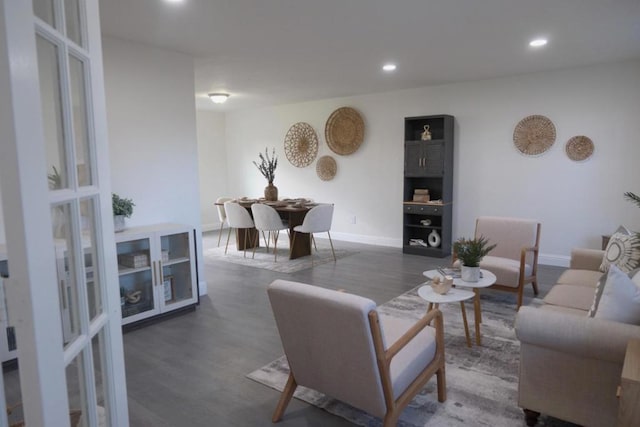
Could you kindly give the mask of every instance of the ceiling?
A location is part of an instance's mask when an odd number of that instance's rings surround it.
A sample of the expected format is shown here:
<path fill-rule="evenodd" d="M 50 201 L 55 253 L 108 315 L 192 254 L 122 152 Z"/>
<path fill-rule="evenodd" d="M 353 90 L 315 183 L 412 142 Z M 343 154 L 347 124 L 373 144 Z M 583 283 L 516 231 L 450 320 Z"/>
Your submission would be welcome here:
<path fill-rule="evenodd" d="M 640 58 L 640 0 L 270 0 L 185 0 L 177 5 L 162 0 L 100 0 L 102 30 L 105 35 L 143 43 L 192 55 L 195 62 L 195 89 L 197 108 L 224 111 L 412 88 L 456 82 L 477 80 L 636 58 Z M 229 92 L 231 96 L 225 105 L 215 105 L 205 96 L 209 92 Z M 543 36 L 549 39 L 548 46 L 536 49 L 527 46 L 530 39 Z M 394 62 L 399 67 L 392 74 L 380 70 L 384 62 Z"/>

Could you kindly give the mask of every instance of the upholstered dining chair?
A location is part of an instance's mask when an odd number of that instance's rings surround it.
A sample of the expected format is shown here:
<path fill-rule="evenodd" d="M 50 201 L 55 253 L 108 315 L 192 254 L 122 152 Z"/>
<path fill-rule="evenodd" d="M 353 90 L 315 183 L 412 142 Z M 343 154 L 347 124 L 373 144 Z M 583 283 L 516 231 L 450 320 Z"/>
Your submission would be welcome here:
<path fill-rule="evenodd" d="M 404 408 L 435 373 L 437 380 L 437 397 L 439 402 L 446 401 L 446 388 L 443 319 L 440 310 L 431 310 L 419 320 L 404 319 L 378 314 L 375 301 L 355 295 L 290 281 L 276 280 L 269 285 L 268 294 L 290 370 L 288 380 L 272 417 L 273 422 L 280 422 L 298 384 L 316 390 L 384 419 L 384 427 L 396 426 L 398 418 Z"/>
<path fill-rule="evenodd" d="M 490 271 L 496 275 L 496 283 L 490 287 L 499 290 L 517 293 L 517 311 L 523 303 L 523 292 L 525 284 L 531 283 L 534 295 L 538 295 L 537 276 L 539 245 L 541 225 L 537 220 L 505 217 L 484 216 L 476 219 L 475 237 L 485 236 L 490 242 L 498 245 L 480 262 L 480 267 Z"/>
<path fill-rule="evenodd" d="M 228 201 L 232 200 L 232 198 L 226 197 L 219 197 L 215 203 L 220 223 L 220 229 L 219 233 L 218 248 L 220 245 L 223 228 L 226 223 L 226 213 L 224 207 L 224 203 Z"/>
<path fill-rule="evenodd" d="M 293 228 L 294 234 L 292 240 L 291 248 L 294 248 L 296 233 L 309 233 L 315 247 L 315 240 L 312 233 L 327 232 L 329 239 L 333 256 L 335 261 L 337 261 L 330 233 L 334 208 L 334 204 L 321 204 L 314 207 L 307 212 L 303 220 L 302 224 Z M 313 265 L 313 253 L 311 257 Z"/>
<path fill-rule="evenodd" d="M 255 228 L 260 232 L 262 232 L 264 238 L 264 232 L 267 231 L 269 235 L 269 240 L 265 236 L 265 241 L 267 252 L 269 251 L 269 241 L 273 231 L 274 247 L 274 262 L 277 262 L 277 244 L 279 236 L 279 231 L 288 229 L 288 225 L 284 223 L 282 219 L 274 208 L 265 204 L 256 203 L 251 206 Z M 257 245 L 254 245 L 253 252 L 253 256 L 255 259 L 255 249 Z"/>
<path fill-rule="evenodd" d="M 228 201 L 224 203 L 224 208 L 226 213 L 229 230 L 225 250 L 225 254 L 227 253 L 230 236 L 232 229 L 244 229 L 243 237 L 244 239 L 244 257 L 246 257 L 247 237 L 247 229 L 251 229 L 255 227 L 254 222 L 246 208 L 235 202 Z"/>

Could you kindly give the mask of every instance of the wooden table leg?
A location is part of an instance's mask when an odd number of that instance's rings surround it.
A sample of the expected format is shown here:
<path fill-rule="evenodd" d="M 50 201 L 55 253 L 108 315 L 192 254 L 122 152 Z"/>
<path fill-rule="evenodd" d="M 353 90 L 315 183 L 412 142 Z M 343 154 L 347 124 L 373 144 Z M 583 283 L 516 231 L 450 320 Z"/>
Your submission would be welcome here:
<path fill-rule="evenodd" d="M 467 345 L 470 349 L 472 347 L 469 330 L 464 301 L 460 301 L 460 304 L 465 332 L 465 333 Z"/>
<path fill-rule="evenodd" d="M 479 289 L 474 288 L 475 297 L 474 298 L 474 307 L 475 327 L 476 343 L 479 347 L 481 344 L 480 326 L 481 320 L 481 311 L 480 298 Z"/>

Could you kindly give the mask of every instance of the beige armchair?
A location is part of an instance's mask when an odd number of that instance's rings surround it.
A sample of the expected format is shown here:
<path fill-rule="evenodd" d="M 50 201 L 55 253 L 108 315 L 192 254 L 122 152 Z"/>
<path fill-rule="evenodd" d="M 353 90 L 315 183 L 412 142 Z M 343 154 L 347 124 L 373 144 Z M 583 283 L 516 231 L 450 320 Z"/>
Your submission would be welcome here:
<path fill-rule="evenodd" d="M 395 426 L 402 410 L 433 375 L 437 376 L 438 401 L 445 402 L 446 395 L 443 320 L 440 310 L 433 310 L 416 322 L 379 315 L 373 301 L 359 296 L 290 281 L 276 280 L 268 288 L 269 297 L 290 369 L 289 378 L 273 415 L 272 422 L 279 422 L 298 384 L 314 389 L 384 419 L 384 427 Z M 435 327 L 428 326 L 434 320 Z"/>
<path fill-rule="evenodd" d="M 524 284 L 532 283 L 534 295 L 538 295 L 537 278 L 537 269 L 541 224 L 535 220 L 503 217 L 495 217 L 486 216 L 478 218 L 476 222 L 475 237 L 485 236 L 492 243 L 498 244 L 480 263 L 480 267 L 490 271 L 496 275 L 496 283 L 490 288 L 517 293 L 517 310 L 522 305 Z"/>

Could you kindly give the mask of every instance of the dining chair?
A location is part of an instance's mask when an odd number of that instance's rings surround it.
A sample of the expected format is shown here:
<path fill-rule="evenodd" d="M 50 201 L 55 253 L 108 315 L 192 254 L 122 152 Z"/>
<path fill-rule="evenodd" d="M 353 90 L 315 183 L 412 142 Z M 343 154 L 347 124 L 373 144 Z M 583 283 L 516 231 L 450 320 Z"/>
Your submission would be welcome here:
<path fill-rule="evenodd" d="M 219 233 L 218 248 L 220 245 L 223 228 L 227 221 L 226 213 L 224 207 L 224 203 L 234 199 L 227 197 L 219 197 L 215 203 L 217 210 L 220 223 L 220 229 Z"/>
<path fill-rule="evenodd" d="M 383 427 L 395 427 L 403 410 L 434 375 L 437 380 L 437 401 L 446 401 L 446 385 L 443 314 L 437 309 L 431 310 L 419 319 L 407 319 L 388 316 L 378 312 L 374 301 L 357 295 L 286 280 L 276 280 L 269 285 L 267 292 L 290 370 L 288 379 L 272 417 L 273 422 L 280 421 L 298 385 L 318 391 L 383 419 Z M 430 399 L 427 393 L 420 398 Z M 433 409 L 438 410 L 433 401 Z"/>
<path fill-rule="evenodd" d="M 274 262 L 277 262 L 277 244 L 280 230 L 288 229 L 288 225 L 284 223 L 277 211 L 272 207 L 265 204 L 256 203 L 251 206 L 255 228 L 262 233 L 265 239 L 267 254 L 269 250 L 269 241 L 271 238 L 271 232 L 274 232 Z M 268 231 L 269 239 L 264 236 L 264 232 Z M 255 247 L 258 245 L 254 245 L 253 252 L 253 258 L 255 258 Z"/>
<path fill-rule="evenodd" d="M 230 236 L 232 229 L 244 229 L 244 257 L 246 257 L 247 237 L 247 230 L 255 227 L 254 222 L 246 208 L 235 202 L 229 201 L 224 203 L 224 208 L 226 213 L 229 230 L 225 250 L 225 254 L 227 253 Z M 255 237 L 258 237 L 257 233 Z"/>
<path fill-rule="evenodd" d="M 334 208 L 334 204 L 321 204 L 307 211 L 302 224 L 293 228 L 294 235 L 293 235 L 291 247 L 293 249 L 296 237 L 296 233 L 306 233 L 310 234 L 317 252 L 317 246 L 315 246 L 315 241 L 313 237 L 313 233 L 327 232 L 329 239 L 334 260 L 334 262 L 337 261 L 330 233 Z M 313 266 L 313 254 L 311 254 L 312 264 Z"/>

